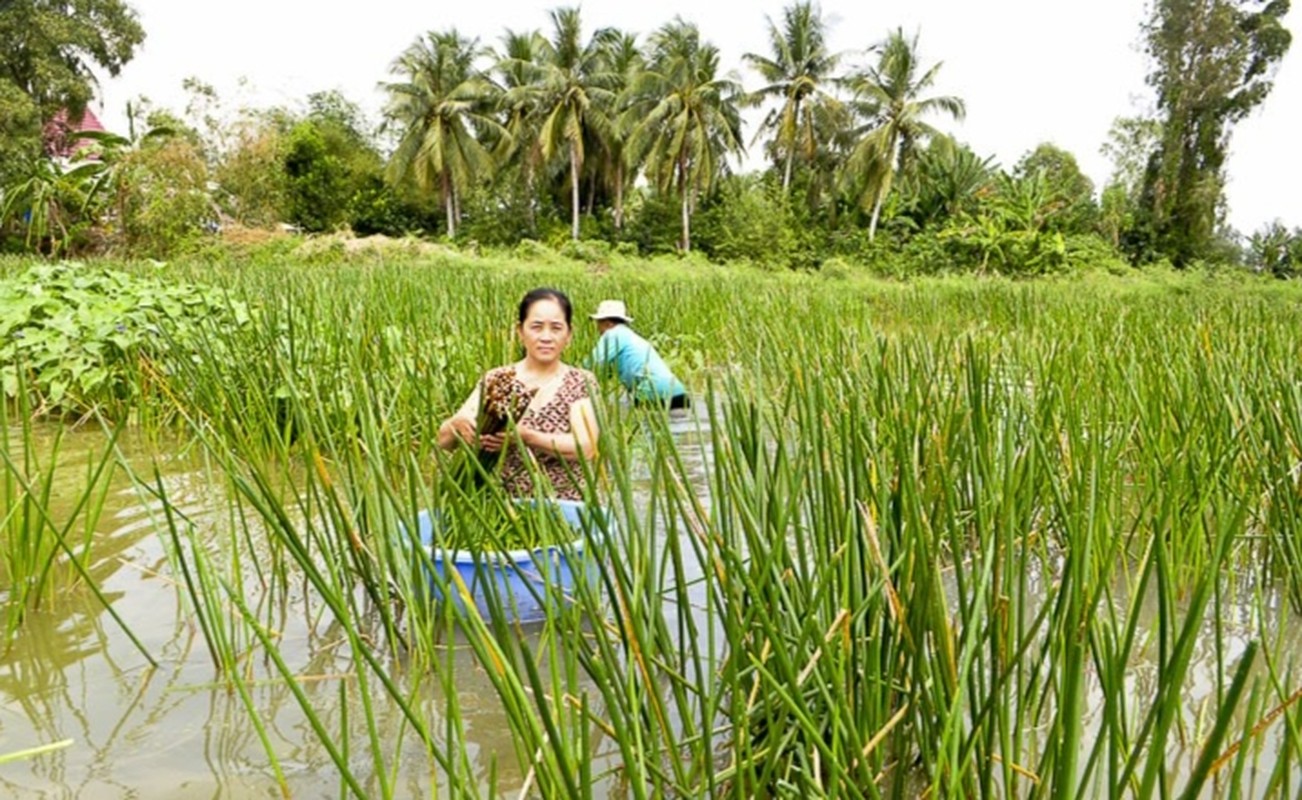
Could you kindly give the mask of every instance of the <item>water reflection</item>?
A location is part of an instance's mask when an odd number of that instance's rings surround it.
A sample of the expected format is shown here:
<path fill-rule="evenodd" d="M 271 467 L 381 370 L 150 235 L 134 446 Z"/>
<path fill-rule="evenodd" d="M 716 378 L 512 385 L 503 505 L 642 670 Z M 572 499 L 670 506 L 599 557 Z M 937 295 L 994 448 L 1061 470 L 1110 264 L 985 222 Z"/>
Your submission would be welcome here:
<path fill-rule="evenodd" d="M 0 655 L 0 698 L 4 698 L 0 752 L 20 750 L 63 739 L 74 741 L 68 748 L 9 766 L 0 775 L 0 787 L 11 796 L 151 796 L 151 786 L 171 797 L 177 785 L 176 764 L 186 765 L 183 784 L 191 779 L 196 757 L 185 751 L 188 729 L 205 716 L 202 708 L 211 693 L 175 692 L 170 687 L 213 680 L 211 668 L 193 646 L 194 635 L 166 569 L 167 557 L 158 534 L 157 502 L 150 502 L 122 469 L 110 474 L 99 522 L 84 538 L 72 528 L 90 575 L 147 652 L 162 660 L 155 670 L 83 584 L 61 589 L 26 616 L 18 635 Z M 87 467 L 104 458 L 105 438 L 98 430 L 64 431 L 56 449 L 60 468 L 53 473 L 51 516 L 59 526 L 72 513 L 87 476 Z M 187 456 L 158 456 L 162 485 L 170 498 L 201 524 L 217 504 L 203 473 Z M 122 458 L 148 472 L 159 446 L 126 436 L 116 443 Z M 32 457 L 47 460 L 54 457 L 56 432 L 49 428 L 36 428 Z M 11 457 L 21 464 L 24 456 L 10 432 Z"/>

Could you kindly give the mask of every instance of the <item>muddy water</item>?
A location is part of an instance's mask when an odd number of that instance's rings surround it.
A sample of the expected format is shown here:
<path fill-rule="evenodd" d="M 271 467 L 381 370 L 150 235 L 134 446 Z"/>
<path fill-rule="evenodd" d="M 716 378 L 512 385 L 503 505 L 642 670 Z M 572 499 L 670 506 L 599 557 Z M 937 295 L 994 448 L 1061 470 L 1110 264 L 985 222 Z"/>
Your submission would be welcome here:
<path fill-rule="evenodd" d="M 211 690 L 215 670 L 180 604 L 159 529 L 158 504 L 120 469 L 113 474 L 90 550 L 89 567 L 107 599 L 158 664 L 153 668 L 93 594 L 81 588 L 64 588 L 26 617 L 16 637 L 0 655 L 0 754 L 66 740 L 70 744 L 54 752 L 0 767 L 0 795 L 26 797 L 93 797 L 214 796 L 218 787 L 237 796 L 266 796 L 267 783 L 256 743 L 250 748 L 247 717 L 232 697 Z M 159 455 L 160 478 L 170 498 L 200 525 L 217 505 L 202 464 L 189 454 Z M 87 460 L 97 460 L 103 448 L 103 435 L 90 430 L 65 434 L 59 448 L 62 481 L 55 488 L 54 516 L 69 512 Z M 145 442 L 119 441 L 124 460 L 146 470 L 159 448 Z M 37 445 L 54 444 L 52 435 L 40 431 Z"/>
<path fill-rule="evenodd" d="M 42 607 L 29 612 L 8 648 L 0 650 L 0 755 L 67 741 L 66 747 L 0 766 L 0 798 L 256 798 L 281 796 L 263 744 L 238 693 L 218 678 L 199 626 L 191 618 L 167 554 L 171 541 L 157 499 L 120 468 L 112 473 L 87 565 L 119 616 L 158 664 L 153 667 L 93 595 L 82 588 L 64 588 Z M 289 616 L 273 608 L 254 609 L 279 635 L 280 651 L 299 676 L 311 676 L 302 683 L 327 730 L 337 733 L 346 723 L 354 732 L 357 753 L 366 751 L 354 669 L 342 636 L 325 621 L 329 616 L 291 597 Z M 340 797 L 338 772 L 290 690 L 260 658 L 249 665 L 251 702 L 259 709 L 291 797 Z M 465 757 L 485 779 L 493 772 L 501 796 L 517 795 L 525 778 L 511 769 L 516 753 L 497 694 L 468 649 L 452 644 L 460 710 L 468 741 Z M 120 456 L 148 481 L 156 463 L 166 496 L 188 524 L 220 541 L 228 506 L 221 483 L 198 454 L 173 445 L 121 439 Z M 65 432 L 58 446 L 54 515 L 67 514 L 85 480 L 87 462 L 100 459 L 105 439 L 97 430 Z M 670 427 L 683 452 L 690 483 L 705 490 L 701 427 L 709 421 L 674 411 Z M 395 776 L 396 796 L 430 796 L 432 782 L 422 748 L 408 731 L 401 746 L 411 757 L 391 760 L 413 767 Z M 37 431 L 36 447 L 45 459 L 54 447 L 54 428 Z M 395 708 L 379 711 L 381 724 L 396 732 L 403 722 Z M 0 587 L 0 608 L 11 602 L 8 587 Z M 427 706 L 434 715 L 442 704 L 431 696 Z M 353 760 L 359 774 L 370 773 L 367 763 Z M 22 435 L 10 432 L 11 448 Z"/>

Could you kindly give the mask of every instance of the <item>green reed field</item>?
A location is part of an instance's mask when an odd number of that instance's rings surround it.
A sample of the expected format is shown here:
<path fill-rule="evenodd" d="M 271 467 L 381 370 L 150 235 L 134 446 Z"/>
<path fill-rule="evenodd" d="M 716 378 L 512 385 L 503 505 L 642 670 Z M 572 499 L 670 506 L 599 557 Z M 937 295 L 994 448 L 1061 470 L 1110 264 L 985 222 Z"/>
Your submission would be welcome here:
<path fill-rule="evenodd" d="M 61 304 L 0 313 L 25 333 L 7 353 L 0 588 L 9 643 L 22 636 L 25 614 L 78 592 L 113 610 L 90 569 L 106 475 L 126 471 L 153 512 L 169 575 L 212 667 L 214 691 L 238 697 L 263 750 L 264 784 L 294 795 L 295 779 L 266 724 L 265 686 L 288 692 L 346 796 L 371 797 L 919 797 L 1287 797 L 1302 780 L 1302 651 L 1292 630 L 1302 599 L 1302 290 L 1291 284 L 1185 275 L 1084 276 L 1052 282 L 952 279 L 897 283 L 650 262 L 591 265 L 492 258 L 367 256 L 305 263 L 265 259 L 147 265 L 83 264 L 43 279 L 61 285 Z M 427 558 L 409 536 L 420 509 L 441 508 L 455 526 L 475 524 L 506 498 L 468 493 L 468 454 L 437 451 L 434 431 L 486 367 L 512 360 L 515 305 L 527 288 L 561 287 L 576 303 L 572 364 L 596 343 L 585 314 L 602 298 L 620 296 L 699 401 L 688 421 L 629 409 L 609 384 L 600 399 L 602 461 L 583 467 L 590 500 L 611 510 L 584 532 L 600 567 L 540 626 L 520 628 L 497 606 L 487 618 L 432 599 Z M 201 454 L 221 504 L 201 525 L 154 471 L 118 457 L 115 437 L 125 428 Z M 57 475 L 57 445 L 37 436 L 31 417 L 105 430 L 98 454 Z M 465 681 L 489 686 L 505 729 L 486 770 L 480 733 L 467 724 Z M 109 307 L 90 308 L 107 265 L 131 278 Z M 90 359 L 56 391 L 57 359 Z M 61 356 L 33 339 L 53 327 L 70 342 Z M 325 652 L 343 679 L 316 681 Z M 133 620 L 120 614 L 106 624 L 130 638 Z M 2 273 L 18 277 L 31 265 L 9 261 Z M 141 317 L 140 297 L 167 311 Z M 141 640 L 137 658 L 157 658 Z"/>

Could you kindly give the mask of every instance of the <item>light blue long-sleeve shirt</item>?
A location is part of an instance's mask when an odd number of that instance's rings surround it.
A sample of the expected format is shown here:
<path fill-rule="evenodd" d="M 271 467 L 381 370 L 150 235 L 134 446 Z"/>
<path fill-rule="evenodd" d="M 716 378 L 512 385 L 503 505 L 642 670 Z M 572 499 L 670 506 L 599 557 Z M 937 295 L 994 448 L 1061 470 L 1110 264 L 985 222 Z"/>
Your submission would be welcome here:
<path fill-rule="evenodd" d="M 684 385 L 677 379 L 662 358 L 651 344 L 625 324 L 619 324 L 602 334 L 589 360 L 594 369 L 614 367 L 621 382 L 640 400 L 666 400 L 686 392 Z"/>

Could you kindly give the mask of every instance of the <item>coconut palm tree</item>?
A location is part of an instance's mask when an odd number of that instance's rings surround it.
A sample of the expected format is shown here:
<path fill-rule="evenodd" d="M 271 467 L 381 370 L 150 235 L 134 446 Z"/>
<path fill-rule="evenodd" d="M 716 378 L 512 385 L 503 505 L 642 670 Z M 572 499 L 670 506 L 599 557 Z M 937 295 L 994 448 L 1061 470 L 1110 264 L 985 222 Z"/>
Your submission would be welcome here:
<path fill-rule="evenodd" d="M 798 151 L 806 163 L 813 162 L 822 137 L 818 128 L 818 106 L 812 101 L 821 99 L 824 112 L 839 103 L 829 91 L 837 79 L 834 74 L 840 55 L 828 52 L 826 41 L 827 26 L 817 6 L 809 0 L 801 0 L 784 9 L 782 26 L 768 20 L 771 57 L 747 52 L 742 58 L 761 75 L 767 84 L 746 96 L 746 102 L 754 106 L 774 98 L 781 104 L 765 117 L 756 135 L 771 134 L 774 154 L 784 159 L 782 190 L 787 193 L 791 180 L 794 159 Z"/>
<path fill-rule="evenodd" d="M 856 132 L 856 141 L 846 166 L 846 177 L 860 186 L 860 202 L 866 208 L 870 205 L 872 209 L 869 231 L 870 240 L 874 237 L 883 200 L 891 190 L 893 179 L 911 156 L 915 148 L 940 132 L 922 120 L 933 112 L 944 112 L 959 120 L 965 116 L 965 105 L 961 99 L 951 96 L 922 97 L 933 84 L 942 63 L 936 64 L 920 74 L 916 35 L 910 40 L 898 29 L 890 35 L 882 48 L 877 65 L 850 77 L 849 85 L 855 95 L 855 102 L 869 111 L 869 122 Z"/>
<path fill-rule="evenodd" d="M 601 140 L 608 136 L 611 125 L 609 110 L 614 103 L 617 78 L 608 71 L 608 63 L 602 56 L 602 44 L 609 36 L 608 31 L 598 30 L 586 44 L 581 39 L 581 20 L 578 8 L 561 8 L 550 12 L 553 28 L 552 38 L 544 43 L 542 62 L 534 89 L 540 96 L 543 117 L 539 135 L 542 155 L 548 162 L 562 155 L 568 160 L 570 171 L 572 238 L 579 239 L 580 182 L 585 154 L 585 139 L 591 137 Z"/>
<path fill-rule="evenodd" d="M 633 106 L 634 90 L 645 65 L 645 58 L 638 44 L 636 35 L 611 30 L 603 43 L 602 56 L 606 63 L 605 71 L 615 77 L 615 94 L 614 105 L 609 114 L 612 124 L 604 146 L 609 183 L 614 194 L 613 220 L 616 230 L 622 230 L 624 213 L 623 204 L 624 192 L 627 176 L 636 173 L 639 164 L 629 162 L 631 153 L 627 145 L 637 121 L 626 112 Z"/>
<path fill-rule="evenodd" d="M 808 99 L 802 109 L 802 115 L 807 114 L 811 120 L 812 137 L 802 145 L 801 161 L 807 175 L 803 187 L 809 212 L 815 212 L 822 208 L 828 215 L 829 223 L 834 223 L 837 216 L 836 196 L 841 170 L 853 143 L 851 134 L 859 120 L 852 105 L 830 95 L 815 95 Z"/>
<path fill-rule="evenodd" d="M 455 236 L 461 197 L 478 177 L 490 171 L 493 162 L 489 152 L 477 135 L 478 130 L 508 140 L 510 135 L 492 116 L 492 86 L 474 64 L 485 53 L 476 40 L 464 38 L 455 30 L 439 33 L 431 32 L 416 40 L 393 64 L 390 72 L 405 77 L 404 81 L 382 84 L 389 97 L 384 113 L 387 124 L 402 126 L 402 135 L 388 165 L 389 177 L 396 182 L 409 180 L 426 192 L 437 187 L 446 212 L 448 236 Z"/>
<path fill-rule="evenodd" d="M 639 80 L 631 113 L 643 115 L 630 140 L 630 150 L 636 155 L 646 154 L 646 169 L 653 182 L 664 191 L 674 185 L 681 196 L 682 232 L 680 246 L 685 253 L 690 251 L 690 222 L 697 195 L 710 189 L 718 175 L 728 172 L 726 157 L 743 153 L 739 104 L 742 89 L 736 80 L 719 77 L 719 53 L 713 45 L 701 42 L 698 28 L 677 18 L 652 34 L 650 65 Z"/>
<path fill-rule="evenodd" d="M 543 165 L 540 132 L 542 117 L 541 99 L 535 84 L 541 73 L 541 62 L 546 46 L 546 39 L 538 31 L 516 32 L 508 29 L 502 37 L 502 51 L 496 58 L 495 71 L 499 110 L 509 137 L 499 141 L 495 154 L 499 164 L 515 163 L 519 166 L 529 204 L 527 208 L 529 231 L 536 230 L 535 206 L 537 177 Z"/>

